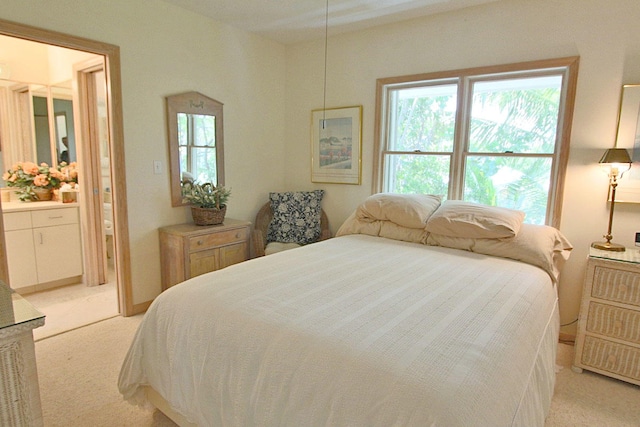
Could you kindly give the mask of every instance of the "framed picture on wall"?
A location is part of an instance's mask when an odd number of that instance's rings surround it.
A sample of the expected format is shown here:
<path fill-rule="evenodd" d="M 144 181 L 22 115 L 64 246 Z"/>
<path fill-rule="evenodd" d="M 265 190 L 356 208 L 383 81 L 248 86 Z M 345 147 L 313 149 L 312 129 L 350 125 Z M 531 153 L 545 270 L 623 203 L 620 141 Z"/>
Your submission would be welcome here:
<path fill-rule="evenodd" d="M 311 181 L 321 183 L 361 184 L 362 117 L 362 105 L 336 108 L 312 110 L 311 137 Z"/>
<path fill-rule="evenodd" d="M 616 148 L 627 148 L 632 158 L 632 166 L 630 170 L 625 173 L 619 181 L 616 193 L 616 203 L 622 202 L 633 203 L 640 203 L 640 84 L 633 84 L 631 85 L 624 85 L 622 89 L 618 122 L 618 127 L 616 139 Z"/>

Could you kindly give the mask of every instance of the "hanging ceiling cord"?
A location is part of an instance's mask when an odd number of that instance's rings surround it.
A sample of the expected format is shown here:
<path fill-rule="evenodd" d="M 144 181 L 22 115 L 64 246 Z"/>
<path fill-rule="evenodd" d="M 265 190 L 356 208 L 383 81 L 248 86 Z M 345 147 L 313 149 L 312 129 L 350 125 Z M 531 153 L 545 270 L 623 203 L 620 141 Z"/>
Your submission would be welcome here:
<path fill-rule="evenodd" d="M 326 106 L 327 72 L 327 63 L 328 41 L 328 28 L 329 6 L 329 0 L 326 0 L 325 15 L 325 32 L 324 55 L 324 75 L 323 98 L 323 112 L 322 129 L 325 129 L 326 125 Z"/>

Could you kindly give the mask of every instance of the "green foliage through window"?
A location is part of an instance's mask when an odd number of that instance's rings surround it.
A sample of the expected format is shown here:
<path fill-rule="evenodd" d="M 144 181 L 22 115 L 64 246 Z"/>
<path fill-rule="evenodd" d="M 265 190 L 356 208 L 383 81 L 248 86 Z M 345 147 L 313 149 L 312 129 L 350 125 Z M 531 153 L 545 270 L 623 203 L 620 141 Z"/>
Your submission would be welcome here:
<path fill-rule="evenodd" d="M 408 81 L 384 86 L 388 105 L 383 105 L 380 111 L 388 111 L 387 118 L 382 124 L 385 133 L 380 153 L 382 191 L 401 193 L 418 193 L 439 194 L 447 198 L 458 199 L 522 210 L 526 212 L 526 223 L 547 224 L 554 185 L 557 181 L 558 168 L 554 167 L 559 157 L 562 101 L 566 91 L 567 67 L 557 67 L 550 70 L 543 69 L 482 75 L 455 77 L 437 80 Z"/>
<path fill-rule="evenodd" d="M 194 114 L 178 113 L 177 116 L 178 138 L 181 178 L 189 177 L 191 181 L 217 183 L 217 178 L 216 173 L 217 169 L 216 164 L 215 116 Z"/>

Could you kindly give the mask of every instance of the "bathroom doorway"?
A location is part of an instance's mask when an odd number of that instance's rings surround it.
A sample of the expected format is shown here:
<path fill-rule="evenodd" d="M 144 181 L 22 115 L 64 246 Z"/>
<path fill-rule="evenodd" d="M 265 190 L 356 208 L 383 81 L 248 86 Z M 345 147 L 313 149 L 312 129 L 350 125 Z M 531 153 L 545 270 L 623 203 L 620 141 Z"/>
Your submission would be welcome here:
<path fill-rule="evenodd" d="M 98 142 L 98 150 L 93 150 L 78 148 L 78 155 L 91 159 L 92 169 L 89 175 L 100 183 L 98 193 L 99 197 L 91 197 L 97 193 L 90 180 L 85 189 L 90 195 L 82 198 L 91 203 L 91 209 L 85 209 L 87 218 L 91 218 L 94 224 L 99 224 L 93 230 L 94 235 L 98 232 L 105 237 L 103 246 L 96 254 L 105 254 L 93 258 L 106 259 L 104 270 L 97 269 L 98 282 L 109 283 L 113 280 L 116 297 L 116 306 L 121 315 L 133 315 L 136 310 L 131 301 L 131 289 L 129 268 L 128 233 L 125 202 L 126 194 L 124 171 L 112 170 L 111 163 L 112 159 L 117 160 L 119 164 L 124 164 L 124 155 L 120 90 L 119 49 L 115 46 L 67 35 L 34 28 L 0 20 L 0 35 L 8 36 L 54 46 L 58 46 L 99 55 L 103 61 L 103 67 L 93 75 L 94 84 L 102 77 L 106 94 L 102 99 L 103 105 L 97 108 L 107 113 L 110 120 L 102 121 L 105 125 L 98 136 L 105 136 L 107 143 L 102 145 Z M 112 249 L 108 250 L 106 245 L 107 239 L 113 243 Z M 102 169 L 108 171 L 108 176 L 103 180 Z M 103 168 L 105 157 L 109 159 L 109 165 Z M 93 274 L 95 270 L 90 267 L 84 270 Z M 105 206 L 108 202 L 112 202 L 108 211 Z M 109 226 L 105 225 L 105 220 L 110 221 Z M 7 258 L 3 252 L 0 257 Z M 86 74 L 91 75 L 95 70 Z M 107 198 L 105 192 L 109 193 Z"/>

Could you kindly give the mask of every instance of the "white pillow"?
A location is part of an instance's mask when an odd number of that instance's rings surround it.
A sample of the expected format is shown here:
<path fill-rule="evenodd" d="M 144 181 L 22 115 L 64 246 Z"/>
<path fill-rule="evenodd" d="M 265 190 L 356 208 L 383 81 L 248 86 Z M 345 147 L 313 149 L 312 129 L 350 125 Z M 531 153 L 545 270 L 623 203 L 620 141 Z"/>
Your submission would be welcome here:
<path fill-rule="evenodd" d="M 358 220 L 356 216 L 356 211 L 349 216 L 337 231 L 335 236 L 338 237 L 343 235 L 356 234 L 364 234 L 374 236 L 379 236 L 381 225 L 381 221 L 362 221 Z"/>
<path fill-rule="evenodd" d="M 543 225 L 522 224 L 518 234 L 514 237 L 497 239 L 481 239 L 454 237 L 434 234 L 429 234 L 427 241 L 428 245 L 448 247 L 499 257 L 514 259 L 542 268 L 557 282 L 562 267 L 569 257 L 572 245 L 560 231 L 552 227 Z"/>
<path fill-rule="evenodd" d="M 424 228 L 429 218 L 440 205 L 441 200 L 441 196 L 422 194 L 408 194 L 378 193 L 367 198 L 356 210 L 356 217 L 362 221 L 390 221 L 403 227 L 420 229 Z"/>
<path fill-rule="evenodd" d="M 427 235 L 428 235 L 424 228 L 419 229 L 415 228 L 404 227 L 390 221 L 380 221 L 381 225 L 379 235 L 381 237 L 397 240 L 416 243 L 426 244 Z"/>
<path fill-rule="evenodd" d="M 428 232 L 445 236 L 473 238 L 502 238 L 515 236 L 519 231 L 525 216 L 524 212 L 510 209 L 456 200 L 446 200 L 431 216 L 427 222 L 426 228 Z"/>
<path fill-rule="evenodd" d="M 379 220 L 369 221 L 358 220 L 355 212 L 348 217 L 336 233 L 336 237 L 352 234 L 363 234 L 372 236 L 383 237 L 391 239 L 424 244 L 426 243 L 427 233 L 424 228 L 410 228 L 401 226 L 390 221 L 383 221 Z"/>

